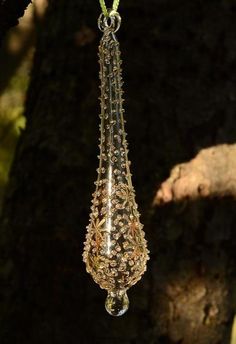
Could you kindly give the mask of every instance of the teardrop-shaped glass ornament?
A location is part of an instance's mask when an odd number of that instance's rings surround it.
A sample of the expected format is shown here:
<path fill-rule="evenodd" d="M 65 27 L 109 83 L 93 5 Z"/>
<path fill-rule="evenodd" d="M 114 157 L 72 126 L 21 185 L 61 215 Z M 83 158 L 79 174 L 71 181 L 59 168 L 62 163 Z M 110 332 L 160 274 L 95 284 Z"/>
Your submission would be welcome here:
<path fill-rule="evenodd" d="M 99 54 L 101 89 L 101 101 L 100 150 L 98 174 L 98 178 L 95 183 L 96 187 L 93 197 L 89 224 L 87 230 L 83 259 L 86 264 L 87 272 L 91 274 L 96 283 L 102 288 L 108 291 L 105 307 L 109 314 L 116 316 L 124 314 L 128 310 L 129 302 L 126 291 L 139 280 L 146 269 L 146 263 L 149 258 L 146 242 L 139 218 L 140 217 L 135 200 L 135 193 L 132 185 L 125 129 L 124 130 L 122 88 L 121 63 L 119 45 L 115 33 L 120 25 L 120 15 L 116 12 L 110 14 L 109 23 L 107 18 L 102 15 L 99 18 L 99 28 L 104 32 L 99 47 Z"/>

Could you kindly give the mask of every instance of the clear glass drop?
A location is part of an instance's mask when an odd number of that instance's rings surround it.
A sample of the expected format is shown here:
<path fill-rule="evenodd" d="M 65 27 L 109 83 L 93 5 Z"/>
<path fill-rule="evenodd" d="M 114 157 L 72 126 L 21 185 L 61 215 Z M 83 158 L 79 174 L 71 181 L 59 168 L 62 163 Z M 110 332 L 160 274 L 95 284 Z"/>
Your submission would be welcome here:
<path fill-rule="evenodd" d="M 146 269 L 146 263 L 149 258 L 146 242 L 139 218 L 140 217 L 135 200 L 135 193 L 132 185 L 126 137 L 123 116 L 123 99 L 120 51 L 118 42 L 115 33 L 120 24 L 120 18 L 117 13 L 111 17 L 109 25 L 106 18 L 100 16 L 99 27 L 104 33 L 99 46 L 99 54 L 101 89 L 101 99 L 100 150 L 98 174 L 98 178 L 95 183 L 96 187 L 93 197 L 89 224 L 87 228 L 87 232 L 83 256 L 87 271 L 101 288 L 105 289 L 109 292 L 106 304 L 106 310 L 113 315 L 122 315 L 128 308 L 128 299 L 125 292 L 139 280 Z"/>
<path fill-rule="evenodd" d="M 109 314 L 113 316 L 120 316 L 122 315 L 128 310 L 129 306 L 129 300 L 126 291 L 119 291 L 115 292 L 108 292 L 108 295 L 106 299 L 105 306 L 106 309 Z"/>

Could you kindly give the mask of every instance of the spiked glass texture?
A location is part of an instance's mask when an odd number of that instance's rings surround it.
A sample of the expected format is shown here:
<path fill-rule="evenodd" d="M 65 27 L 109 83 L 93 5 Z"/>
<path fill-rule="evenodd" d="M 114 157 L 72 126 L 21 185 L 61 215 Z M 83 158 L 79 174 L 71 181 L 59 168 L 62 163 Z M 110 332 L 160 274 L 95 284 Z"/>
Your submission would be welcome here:
<path fill-rule="evenodd" d="M 121 63 L 119 45 L 115 33 L 119 27 L 120 18 L 117 12 L 111 16 L 109 25 L 106 17 L 100 16 L 99 21 L 99 26 L 103 33 L 99 48 L 99 54 L 101 89 L 101 99 L 100 150 L 98 174 L 98 178 L 95 183 L 96 187 L 93 197 L 89 224 L 87 228 L 87 232 L 83 256 L 87 271 L 91 274 L 94 280 L 102 288 L 108 290 L 108 295 L 105 305 L 106 309 L 111 315 L 118 316 L 124 314 L 128 308 L 129 302 L 126 291 L 137 282 L 145 271 L 148 258 L 148 252 L 142 224 L 139 219 L 140 215 L 137 209 L 134 189 L 132 185 L 125 129 L 124 129 L 122 88 Z"/>

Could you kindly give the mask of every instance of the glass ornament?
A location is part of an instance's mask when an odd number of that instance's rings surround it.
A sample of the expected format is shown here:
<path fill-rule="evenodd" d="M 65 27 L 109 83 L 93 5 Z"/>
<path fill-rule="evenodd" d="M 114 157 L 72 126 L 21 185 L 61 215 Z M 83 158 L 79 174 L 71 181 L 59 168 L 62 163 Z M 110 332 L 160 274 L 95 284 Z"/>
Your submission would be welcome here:
<path fill-rule="evenodd" d="M 108 18 L 102 14 L 99 18 L 98 25 L 103 34 L 99 48 L 99 54 L 101 90 L 101 101 L 100 148 L 98 176 L 92 202 L 90 220 L 87 230 L 83 256 L 87 272 L 91 274 L 94 280 L 103 289 L 109 292 L 104 306 L 110 315 L 117 316 L 123 315 L 129 307 L 129 302 L 126 291 L 138 281 L 146 270 L 146 263 L 149 258 L 147 246 L 135 198 L 135 192 L 132 185 L 125 129 L 124 130 L 123 107 L 122 72 L 119 45 L 115 33 L 120 28 L 121 18 L 117 12 L 111 11 Z"/>

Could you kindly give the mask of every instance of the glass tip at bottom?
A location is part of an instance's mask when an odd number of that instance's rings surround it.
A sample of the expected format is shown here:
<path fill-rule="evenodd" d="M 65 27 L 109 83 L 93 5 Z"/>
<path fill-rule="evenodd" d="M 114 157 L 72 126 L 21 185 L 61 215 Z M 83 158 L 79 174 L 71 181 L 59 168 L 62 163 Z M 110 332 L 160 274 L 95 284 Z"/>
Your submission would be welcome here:
<path fill-rule="evenodd" d="M 108 292 L 108 295 L 105 302 L 105 306 L 106 310 L 110 315 L 115 316 L 121 316 L 124 314 L 125 314 L 129 307 L 129 300 L 127 294 L 125 290 L 121 290 L 113 292 Z"/>

